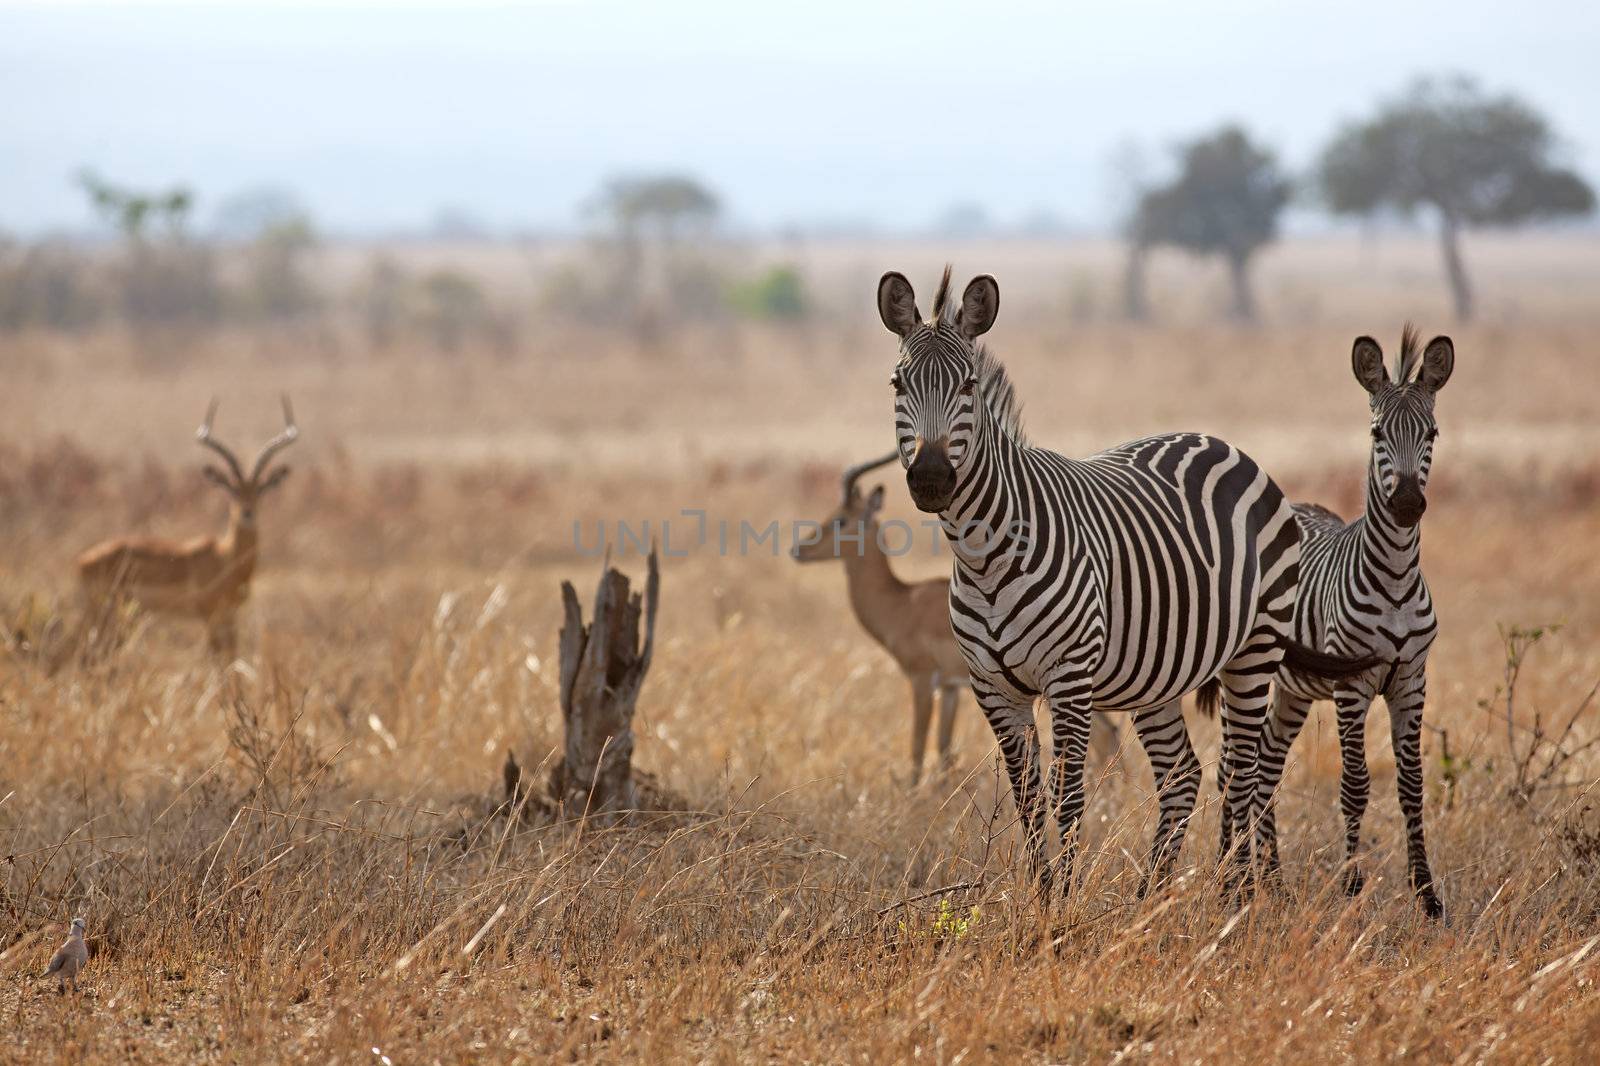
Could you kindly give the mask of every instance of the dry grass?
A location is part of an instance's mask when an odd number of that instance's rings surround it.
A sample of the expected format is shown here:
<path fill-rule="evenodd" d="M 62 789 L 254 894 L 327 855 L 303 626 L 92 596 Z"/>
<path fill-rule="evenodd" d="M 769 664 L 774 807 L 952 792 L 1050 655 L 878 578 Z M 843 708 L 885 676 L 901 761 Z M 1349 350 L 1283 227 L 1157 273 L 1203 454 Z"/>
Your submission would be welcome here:
<path fill-rule="evenodd" d="M 818 517 L 829 507 L 836 465 L 887 443 L 889 341 L 871 323 L 679 336 L 671 351 L 642 358 L 601 337 L 552 332 L 515 361 L 305 352 L 296 337 L 218 337 L 157 373 L 116 338 L 7 340 L 7 424 L 0 428 L 0 604 L 10 645 L 0 664 L 0 1058 L 36 1061 L 664 1061 L 1587 1061 L 1600 1034 L 1600 822 L 1588 808 L 1600 761 L 1585 755 L 1529 803 L 1514 803 L 1502 725 L 1481 707 L 1503 677 L 1497 622 L 1565 622 L 1530 654 L 1516 696 L 1523 725 L 1571 710 L 1600 674 L 1600 519 L 1589 349 L 1600 322 L 1566 312 L 1457 330 L 1458 373 L 1439 405 L 1444 432 L 1424 542 L 1444 628 L 1434 656 L 1429 720 L 1450 733 L 1425 738 L 1430 842 L 1451 922 L 1431 925 L 1409 901 L 1384 714 L 1371 721 L 1370 889 L 1354 902 L 1338 894 L 1337 752 L 1329 719 L 1318 716 L 1295 751 L 1282 822 L 1289 882 L 1235 912 L 1209 884 L 1216 826 L 1211 796 L 1185 851 L 1188 879 L 1165 898 L 1137 903 L 1131 890 L 1153 821 L 1147 768 L 1134 752 L 1095 785 L 1083 885 L 1069 901 L 1043 913 L 1020 880 L 988 731 L 966 705 L 957 728 L 962 776 L 942 788 L 905 789 L 908 718 L 903 684 L 847 616 L 841 574 L 761 553 L 730 558 L 704 547 L 665 563 L 659 648 L 641 703 L 639 762 L 677 803 L 622 828 L 511 821 L 495 812 L 506 749 L 535 765 L 559 742 L 553 671 L 560 578 L 591 584 L 599 563 L 572 550 L 572 522 L 672 517 L 684 506 L 751 523 Z M 1067 326 L 1036 310 L 993 336 L 1023 385 L 1035 437 L 1074 451 L 1177 425 L 1213 429 L 1245 445 L 1294 492 L 1352 509 L 1365 447 L 1362 396 L 1345 369 L 1351 332 L 1397 335 L 1399 316 L 1366 324 L 1282 321 L 1268 328 Z M 238 665 L 206 663 L 197 627 L 141 619 L 116 657 L 46 675 L 21 645 L 73 613 L 70 559 L 111 531 L 200 531 L 220 521 L 186 436 L 215 389 L 225 439 L 270 433 L 277 388 L 292 388 L 306 435 L 289 486 L 265 508 L 265 557 Z M 88 915 L 93 955 L 79 1000 L 34 980 L 74 912 Z M 917 557 L 902 569 L 937 574 L 941 561 Z"/>

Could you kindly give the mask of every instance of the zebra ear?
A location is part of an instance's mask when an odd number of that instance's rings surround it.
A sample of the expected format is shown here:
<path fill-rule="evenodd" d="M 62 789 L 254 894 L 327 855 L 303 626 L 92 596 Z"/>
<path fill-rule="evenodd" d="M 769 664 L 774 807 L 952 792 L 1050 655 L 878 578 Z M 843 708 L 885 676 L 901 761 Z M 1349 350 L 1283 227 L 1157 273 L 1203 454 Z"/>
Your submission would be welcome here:
<path fill-rule="evenodd" d="M 1354 343 L 1352 354 L 1352 368 L 1355 378 L 1369 394 L 1375 394 L 1387 384 L 1387 378 L 1382 351 L 1377 341 L 1369 336 L 1360 336 Z"/>
<path fill-rule="evenodd" d="M 1453 342 L 1448 336 L 1438 336 L 1428 343 L 1422 358 L 1422 367 L 1417 379 L 1418 383 L 1432 390 L 1438 391 L 1448 381 L 1453 370 L 1454 357 Z"/>
<path fill-rule="evenodd" d="M 986 274 L 974 278 L 965 289 L 955 323 L 958 330 L 970 340 L 987 332 L 993 325 L 998 313 L 999 297 L 998 285 L 993 276 Z"/>
<path fill-rule="evenodd" d="M 903 338 L 922 323 L 922 319 L 916 306 L 913 288 L 904 275 L 897 272 L 892 271 L 884 274 L 879 283 L 877 298 L 880 315 L 885 326 L 892 332 Z"/>

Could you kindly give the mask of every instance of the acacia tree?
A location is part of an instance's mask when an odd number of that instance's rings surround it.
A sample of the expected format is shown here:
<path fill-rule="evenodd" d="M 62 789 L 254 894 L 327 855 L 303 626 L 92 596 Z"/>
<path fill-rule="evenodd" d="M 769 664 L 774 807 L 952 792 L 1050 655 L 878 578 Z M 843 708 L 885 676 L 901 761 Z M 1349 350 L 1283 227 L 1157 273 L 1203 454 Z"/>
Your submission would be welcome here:
<path fill-rule="evenodd" d="M 1595 193 L 1579 175 L 1554 161 L 1556 140 L 1545 119 L 1512 95 L 1486 96 L 1472 79 L 1456 77 L 1443 80 L 1419 79 L 1404 94 L 1380 106 L 1374 118 L 1345 125 L 1323 151 L 1317 169 L 1318 185 L 1331 210 L 1340 214 L 1371 215 L 1387 208 L 1408 215 L 1425 206 L 1438 215 L 1441 250 L 1459 319 L 1468 320 L 1473 310 L 1473 295 L 1461 257 L 1458 232 L 1465 226 L 1518 225 L 1535 219 L 1584 214 L 1594 209 Z"/>
<path fill-rule="evenodd" d="M 1221 255 L 1228 265 L 1232 290 L 1232 316 L 1247 321 L 1255 317 L 1255 303 L 1249 280 L 1249 262 L 1258 249 L 1276 238 L 1279 215 L 1290 197 L 1291 185 L 1270 152 L 1253 144 L 1241 127 L 1229 126 L 1179 147 L 1180 173 L 1171 183 L 1145 191 L 1127 228 L 1131 245 L 1141 266 L 1143 251 L 1158 245 L 1173 245 L 1199 255 Z"/>
<path fill-rule="evenodd" d="M 214 317 L 219 300 L 210 251 L 189 241 L 186 227 L 195 201 L 191 192 L 181 185 L 164 192 L 141 192 L 110 183 L 87 169 L 77 178 L 93 209 L 121 233 L 126 254 L 117 279 L 123 314 L 132 324 L 148 325 L 196 321 Z"/>
<path fill-rule="evenodd" d="M 605 302 L 630 308 L 642 334 L 652 334 L 654 317 L 645 307 L 644 294 L 648 281 L 653 279 L 680 311 L 705 311 L 720 299 L 720 290 L 706 265 L 680 247 L 686 237 L 705 235 L 714 228 L 722 207 L 715 193 L 691 177 L 668 174 L 614 178 L 604 184 L 589 209 L 604 222 L 616 260 L 616 299 Z"/>

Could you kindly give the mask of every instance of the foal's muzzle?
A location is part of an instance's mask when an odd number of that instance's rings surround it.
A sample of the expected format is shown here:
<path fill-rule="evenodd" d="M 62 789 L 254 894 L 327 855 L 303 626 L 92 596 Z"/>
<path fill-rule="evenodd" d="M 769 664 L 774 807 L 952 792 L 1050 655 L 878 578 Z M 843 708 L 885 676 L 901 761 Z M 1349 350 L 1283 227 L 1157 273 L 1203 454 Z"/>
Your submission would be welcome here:
<path fill-rule="evenodd" d="M 1389 498 L 1389 507 L 1394 520 L 1403 527 L 1413 527 L 1419 523 L 1426 509 L 1427 503 L 1418 478 L 1412 474 L 1398 478 L 1396 486 Z"/>

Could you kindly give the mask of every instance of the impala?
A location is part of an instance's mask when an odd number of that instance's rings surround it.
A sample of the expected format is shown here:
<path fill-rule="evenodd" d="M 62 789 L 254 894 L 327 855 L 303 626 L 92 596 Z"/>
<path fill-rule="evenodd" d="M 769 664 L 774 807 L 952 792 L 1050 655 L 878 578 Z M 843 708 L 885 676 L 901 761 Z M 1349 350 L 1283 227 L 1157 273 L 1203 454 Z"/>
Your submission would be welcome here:
<path fill-rule="evenodd" d="M 940 703 L 937 749 L 941 772 L 949 769 L 954 717 L 961 688 L 970 687 L 968 668 L 957 645 L 950 624 L 948 579 L 941 578 L 906 584 L 895 575 L 881 541 L 877 517 L 885 497 L 881 484 L 864 497 L 856 484 L 865 473 L 897 460 L 897 452 L 847 469 L 842 476 L 842 503 L 821 524 L 815 539 L 798 542 L 791 553 L 798 563 L 840 559 L 844 564 L 851 605 L 861 626 L 891 655 L 912 686 L 912 725 L 911 752 L 913 784 L 920 778 L 936 692 Z M 1117 728 L 1102 716 L 1096 714 L 1092 744 L 1102 766 L 1117 753 Z"/>
<path fill-rule="evenodd" d="M 77 562 L 92 624 L 105 625 L 123 602 L 133 602 L 155 613 L 195 617 L 205 622 L 211 650 L 231 657 L 236 647 L 236 613 L 249 594 L 258 552 L 257 512 L 260 498 L 285 479 L 290 469 L 282 464 L 268 471 L 271 459 L 297 439 L 298 431 L 287 395 L 282 398 L 285 429 L 261 448 L 247 475 L 233 451 L 211 436 L 217 402 L 212 400 L 196 441 L 220 456 L 226 468 L 207 464 L 202 474 L 225 490 L 230 498 L 228 526 L 220 536 L 204 536 L 181 540 L 129 536 L 110 539 L 82 553 Z"/>

